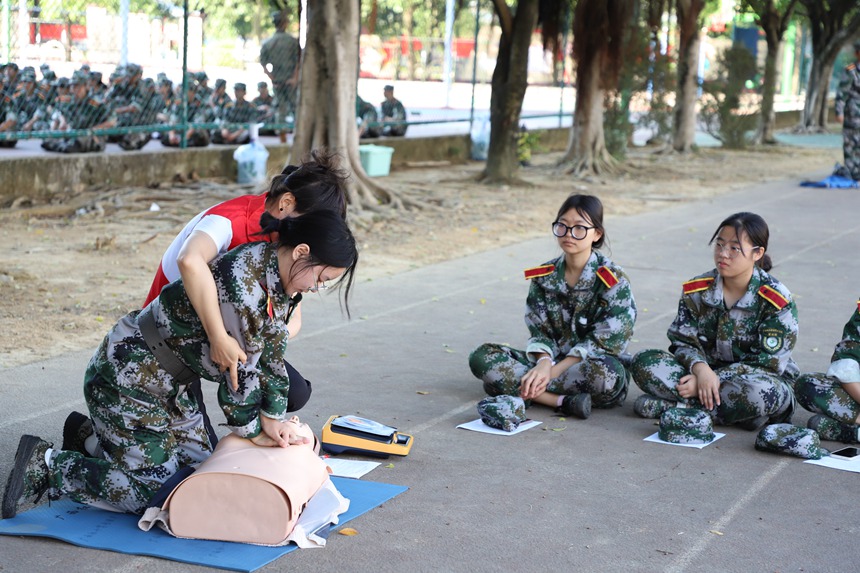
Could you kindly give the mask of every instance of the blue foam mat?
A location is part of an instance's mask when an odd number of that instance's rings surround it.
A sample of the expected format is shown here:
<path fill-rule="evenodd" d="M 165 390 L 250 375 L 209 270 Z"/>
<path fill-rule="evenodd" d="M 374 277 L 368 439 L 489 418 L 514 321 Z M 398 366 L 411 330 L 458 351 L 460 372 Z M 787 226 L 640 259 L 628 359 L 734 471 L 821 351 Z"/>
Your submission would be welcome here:
<path fill-rule="evenodd" d="M 239 543 L 178 539 L 157 528 L 145 533 L 137 527 L 138 516 L 104 511 L 64 499 L 50 504 L 44 503 L 11 519 L 0 520 L 0 535 L 49 537 L 83 547 L 107 550 L 129 554 L 150 556 L 188 563 L 236 571 L 251 572 L 298 548 L 292 544 L 281 547 L 265 547 Z M 406 491 L 408 487 L 370 481 L 333 477 L 332 481 L 342 495 L 350 500 L 349 510 L 340 516 L 338 527 Z"/>
<path fill-rule="evenodd" d="M 800 183 L 801 186 L 823 188 L 856 188 L 860 187 L 860 182 L 854 180 L 850 178 L 834 174 L 827 177 L 820 181 L 804 181 Z"/>

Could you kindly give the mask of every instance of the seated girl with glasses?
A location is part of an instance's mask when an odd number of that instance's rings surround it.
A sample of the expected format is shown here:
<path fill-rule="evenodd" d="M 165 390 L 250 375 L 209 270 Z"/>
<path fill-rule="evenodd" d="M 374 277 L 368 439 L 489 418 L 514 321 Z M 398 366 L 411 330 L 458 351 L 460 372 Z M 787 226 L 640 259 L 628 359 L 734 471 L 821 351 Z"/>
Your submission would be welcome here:
<path fill-rule="evenodd" d="M 806 409 L 817 414 L 809 419 L 807 426 L 817 432 L 821 439 L 839 441 L 846 443 L 860 443 L 860 301 L 858 301 L 855 310 L 843 329 L 842 339 L 835 347 L 827 373 L 811 373 L 802 375 L 795 384 L 798 402 Z"/>
<path fill-rule="evenodd" d="M 725 218 L 711 238 L 715 268 L 684 283 L 677 314 L 668 331 L 669 352 L 655 349 L 641 351 L 634 357 L 632 368 L 634 381 L 644 393 L 634 404 L 634 412 L 645 418 L 659 418 L 664 411 L 679 404 L 699 407 L 709 411 L 717 423 L 727 425 L 736 424 L 753 431 L 767 423 L 790 422 L 794 407 L 792 384 L 800 373 L 791 356 L 798 330 L 796 306 L 789 291 L 768 272 L 773 265 L 767 252 L 769 232 L 766 222 L 757 214 L 742 212 Z"/>
<path fill-rule="evenodd" d="M 499 344 L 483 344 L 470 354 L 469 362 L 472 373 L 483 381 L 484 390 L 492 396 L 517 396 L 526 401 L 556 408 L 565 415 L 587 418 L 593 405 L 599 409 L 622 405 L 627 395 L 627 374 L 619 356 L 625 349 L 632 334 L 637 312 L 629 282 L 623 270 L 599 251 L 607 237 L 603 224 L 603 206 L 598 198 L 590 195 L 571 195 L 561 206 L 551 228 L 563 254 L 538 267 L 525 271 L 526 278 L 532 280 L 527 298 L 525 321 L 530 335 L 526 349 L 520 350 Z"/>

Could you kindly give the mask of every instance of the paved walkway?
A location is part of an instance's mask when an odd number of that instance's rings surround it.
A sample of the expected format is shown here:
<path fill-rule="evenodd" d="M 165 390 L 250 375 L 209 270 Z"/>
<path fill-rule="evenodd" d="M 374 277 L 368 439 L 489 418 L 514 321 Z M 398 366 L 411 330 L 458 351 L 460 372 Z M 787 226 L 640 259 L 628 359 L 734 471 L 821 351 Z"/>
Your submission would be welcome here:
<path fill-rule="evenodd" d="M 350 523 L 360 533 L 353 537 L 333 536 L 325 550 L 294 552 L 261 571 L 489 572 L 494 571 L 788 571 L 843 572 L 856 570 L 860 557 L 856 514 L 858 474 L 816 467 L 794 458 L 756 452 L 753 433 L 726 427 L 727 437 L 701 451 L 642 442 L 658 428 L 632 413 L 635 387 L 623 408 L 595 412 L 589 420 L 561 420 L 549 410 L 535 406 L 529 414 L 544 424 L 514 437 L 495 437 L 455 429 L 456 424 L 476 418 L 474 405 L 482 396 L 480 384 L 468 371 L 467 356 L 479 343 L 499 340 L 521 345 L 527 335 L 521 317 L 527 286 L 521 271 L 558 253 L 550 236 L 358 284 L 351 322 L 344 320 L 332 296 L 308 300 L 302 334 L 291 346 L 291 360 L 314 385 L 314 398 L 301 414 L 318 431 L 328 415 L 355 413 L 395 425 L 416 437 L 412 455 L 372 471 L 365 479 L 408 485 L 411 490 Z M 798 301 L 801 329 L 795 357 L 803 370 L 823 370 L 857 299 L 860 269 L 855 262 L 860 231 L 858 190 L 801 189 L 794 180 L 750 187 L 730 195 L 684 204 L 670 204 L 658 212 L 607 218 L 612 257 L 629 271 L 640 313 L 631 350 L 666 346 L 665 331 L 674 314 L 682 281 L 712 267 L 707 242 L 717 223 L 732 211 L 749 210 L 762 214 L 770 224 L 774 274 L 789 286 Z M 8 473 L 19 435 L 26 432 L 59 441 L 62 423 L 69 410 L 82 408 L 81 379 L 90 351 L 0 371 L 0 476 Z M 196 572 L 201 567 L 85 549 L 47 540 L 0 537 L 0 568 L 4 571 Z M 794 422 L 804 424 L 810 414 L 800 411 Z M 809 177 L 827 176 L 827 166 Z"/>

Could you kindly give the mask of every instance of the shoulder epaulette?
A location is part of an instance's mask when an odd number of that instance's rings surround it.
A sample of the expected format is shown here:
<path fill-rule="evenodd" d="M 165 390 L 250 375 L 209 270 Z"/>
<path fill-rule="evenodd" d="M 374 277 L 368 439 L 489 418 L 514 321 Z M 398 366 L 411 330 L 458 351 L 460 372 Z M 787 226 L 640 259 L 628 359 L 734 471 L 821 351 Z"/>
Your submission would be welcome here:
<path fill-rule="evenodd" d="M 787 299 L 775 289 L 767 285 L 762 285 L 758 290 L 758 294 L 778 309 L 780 310 L 789 304 L 789 300 Z"/>
<path fill-rule="evenodd" d="M 618 284 L 619 280 L 615 274 L 606 266 L 602 266 L 598 268 L 596 275 L 605 284 L 607 288 L 611 289 Z"/>
<path fill-rule="evenodd" d="M 528 280 L 545 276 L 547 276 L 554 272 L 555 268 L 555 264 L 549 264 L 524 270 L 525 279 Z"/>
<path fill-rule="evenodd" d="M 715 279 L 714 277 L 703 277 L 683 283 L 683 294 L 690 294 L 708 289 Z"/>

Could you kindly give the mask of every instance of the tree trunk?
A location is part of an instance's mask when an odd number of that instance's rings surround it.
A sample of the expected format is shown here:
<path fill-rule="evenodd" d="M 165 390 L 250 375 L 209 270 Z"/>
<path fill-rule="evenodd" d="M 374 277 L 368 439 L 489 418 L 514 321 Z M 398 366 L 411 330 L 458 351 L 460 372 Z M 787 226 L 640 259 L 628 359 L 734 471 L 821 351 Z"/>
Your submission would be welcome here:
<path fill-rule="evenodd" d="M 704 0 L 677 0 L 677 11 L 680 36 L 677 67 L 678 75 L 674 113 L 673 138 L 673 147 L 675 151 L 685 153 L 690 151 L 694 142 L 696 123 L 696 108 L 698 84 L 697 77 L 700 42 L 700 15 L 704 5 Z"/>
<path fill-rule="evenodd" d="M 517 148 L 519 129 L 519 122 L 524 95 L 528 84 L 528 53 L 532 33 L 537 23 L 539 0 L 519 0 L 509 31 L 503 25 L 496 64 L 492 79 L 492 87 L 490 111 L 490 122 L 491 130 L 486 167 L 480 178 L 487 182 L 514 182 L 519 168 Z"/>
<path fill-rule="evenodd" d="M 296 163 L 312 149 L 324 147 L 341 155 L 341 166 L 351 172 L 347 192 L 347 200 L 353 210 L 378 209 L 381 203 L 399 207 L 404 205 L 399 196 L 381 186 L 368 177 L 360 163 L 358 134 L 356 120 L 356 100 L 359 35 L 359 4 L 357 0 L 316 0 L 307 4 L 307 16 L 308 30 L 306 47 L 303 53 L 300 96 L 296 122 L 296 130 L 290 157 L 290 163 Z"/>
<path fill-rule="evenodd" d="M 416 65 L 415 56 L 413 48 L 413 25 L 414 4 L 410 2 L 404 7 L 402 16 L 403 28 L 403 35 L 405 36 L 407 67 L 408 65 L 408 79 L 414 81 L 416 76 Z M 404 41 L 401 37 L 401 47 Z"/>
<path fill-rule="evenodd" d="M 824 57 L 814 58 L 811 66 L 805 101 L 801 126 L 801 132 L 825 132 L 827 115 L 827 95 L 830 81 L 835 63 L 836 54 L 826 60 Z"/>
<path fill-rule="evenodd" d="M 774 101 L 776 86 L 776 59 L 781 38 L 777 34 L 777 30 L 769 30 L 765 30 L 767 46 L 763 83 L 761 110 L 761 122 L 759 138 L 760 142 L 770 144 L 777 143 L 774 135 L 775 123 Z"/>
<path fill-rule="evenodd" d="M 605 145 L 603 116 L 604 92 L 601 88 L 600 67 L 600 54 L 595 52 L 578 63 L 576 75 L 576 99 L 573 122 L 568 148 L 561 162 L 569 166 L 568 173 L 579 175 L 598 174 L 611 170 L 616 163 L 607 150 Z"/>
<path fill-rule="evenodd" d="M 838 53 L 842 47 L 860 32 L 860 10 L 849 2 L 839 3 L 824 3 L 819 0 L 800 0 L 806 7 L 812 38 L 812 61 L 806 93 L 806 98 L 801 122 L 796 131 L 809 132 L 826 132 L 827 108 L 827 96 L 830 80 Z"/>

